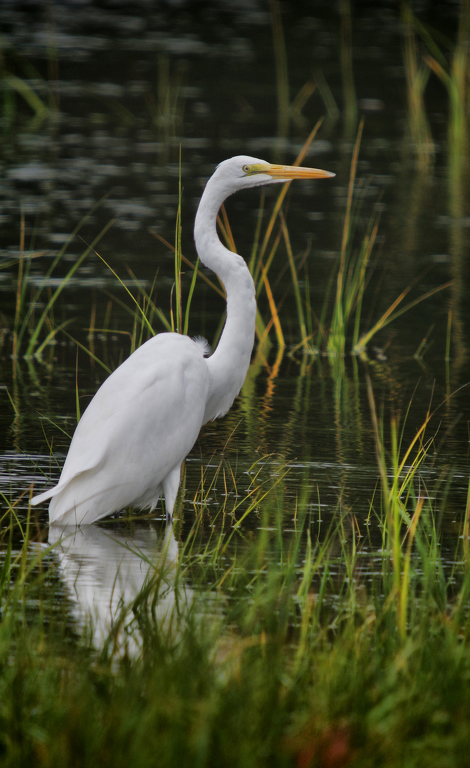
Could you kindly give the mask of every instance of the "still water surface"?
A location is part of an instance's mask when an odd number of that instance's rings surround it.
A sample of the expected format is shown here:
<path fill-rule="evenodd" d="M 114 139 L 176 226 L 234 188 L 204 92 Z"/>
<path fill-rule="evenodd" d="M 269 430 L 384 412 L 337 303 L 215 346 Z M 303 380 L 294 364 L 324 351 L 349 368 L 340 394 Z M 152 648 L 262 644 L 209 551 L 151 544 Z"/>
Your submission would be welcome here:
<path fill-rule="evenodd" d="M 45 350 L 42 360 L 11 359 L 20 251 L 33 252 L 26 296 L 43 286 L 43 303 L 92 240 L 113 220 L 96 249 L 131 288 L 134 274 L 168 317 L 174 275 L 171 253 L 153 234 L 174 242 L 181 152 L 183 252 L 193 261 L 192 222 L 203 185 L 219 160 L 243 152 L 272 161 L 293 162 L 318 117 L 326 118 L 304 162 L 337 173 L 327 184 L 292 184 L 285 208 L 293 252 L 309 268 L 298 272 L 304 297 L 308 294 L 314 323 L 321 315 L 331 273 L 340 250 L 352 152 L 360 116 L 365 119 L 358 164 L 355 241 L 361 243 L 375 210 L 381 215 L 362 324 L 366 331 L 409 285 L 411 300 L 454 278 L 454 286 L 431 297 L 381 331 L 369 345 L 365 362 L 349 355 L 339 362 L 322 355 L 289 354 L 300 339 L 285 250 L 278 251 L 270 274 L 287 345 L 279 356 L 273 335 L 271 348 L 255 349 L 252 368 L 242 394 L 225 420 L 206 426 L 187 462 L 178 536 L 184 541 L 201 502 L 201 472 L 206 468 L 204 505 L 207 534 L 220 521 L 221 508 L 240 517 L 254 483 L 268 483 L 282 475 L 284 527 L 289 531 L 301 498 L 317 535 L 337 511 L 353 516 L 379 549 L 381 538 L 369 516 L 378 481 L 373 434 L 365 385 L 368 373 L 387 429 L 391 411 L 404 423 L 404 445 L 411 441 L 429 409 L 437 409 L 426 434 L 436 436 L 429 461 L 423 466 L 419 483 L 431 490 L 445 471 L 452 477 L 440 520 L 446 537 L 456 536 L 464 513 L 468 479 L 469 392 L 467 272 L 469 213 L 465 206 L 465 190 L 450 192 L 447 145 L 447 95 L 436 78 L 430 77 L 426 92 L 427 118 L 432 139 L 432 162 L 419 168 L 409 130 L 402 26 L 393 6 L 356 3 L 352 21 L 352 49 L 344 41 L 345 21 L 331 2 L 285 3 L 281 9 L 287 78 L 282 79 L 279 28 L 272 24 L 274 4 L 209 2 L 196 5 L 151 3 L 105 8 L 89 4 L 0 8 L 5 73 L 26 83 L 28 96 L 4 81 L 0 189 L 0 298 L 1 302 L 0 395 L 0 486 L 5 499 L 14 502 L 21 518 L 27 514 L 27 495 L 18 501 L 34 479 L 36 491 L 57 480 L 76 420 L 75 388 L 78 383 L 81 412 L 106 375 L 97 362 L 75 344 L 76 339 L 112 370 L 131 350 L 133 327 L 130 299 L 103 262 L 93 253 L 84 260 L 54 307 L 54 324 L 72 321 Z M 79 621 L 92 606 L 88 597 L 101 593 L 106 610 L 114 611 L 121 597 L 107 595 L 117 573 L 130 575 L 120 592 L 125 600 L 140 584 L 142 561 L 96 528 L 56 544 L 55 554 Z M 255 234 L 261 194 L 253 191 L 228 200 L 227 210 L 238 251 L 249 258 Z M 192 305 L 189 332 L 215 339 L 224 304 L 199 278 Z M 155 523 L 136 524 L 122 536 L 151 560 L 162 544 L 158 509 Z M 435 3 L 433 16 L 422 18 L 455 36 L 456 20 Z M 81 221 L 80 229 L 51 275 L 52 260 Z M 244 522 L 244 532 L 254 535 L 262 524 L 255 510 Z M 33 512 L 47 539 L 47 509 Z M 266 322 L 271 315 L 263 292 L 258 305 Z M 179 542 L 173 535 L 168 549 L 176 559 Z M 267 189 L 264 222 L 275 192 Z M 344 63 L 350 54 L 352 79 L 345 74 Z M 94 632 L 102 637 L 105 629 L 97 618 Z M 31 92 L 43 107 L 31 107 Z M 287 119 L 282 98 L 292 104 Z M 182 287 L 188 293 L 189 269 Z M 451 315 L 451 345 L 446 343 Z"/>

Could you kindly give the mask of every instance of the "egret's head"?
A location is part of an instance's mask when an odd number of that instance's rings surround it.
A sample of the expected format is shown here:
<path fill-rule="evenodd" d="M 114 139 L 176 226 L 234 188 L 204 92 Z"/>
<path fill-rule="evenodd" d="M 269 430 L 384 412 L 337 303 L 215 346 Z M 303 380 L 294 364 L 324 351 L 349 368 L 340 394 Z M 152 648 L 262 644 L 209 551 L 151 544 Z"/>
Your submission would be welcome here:
<path fill-rule="evenodd" d="M 284 182 L 296 179 L 311 179 L 335 177 L 334 173 L 318 169 L 312 168 L 272 164 L 257 158 L 241 155 L 226 160 L 219 164 L 212 178 L 226 187 L 227 193 L 229 194 L 238 190 L 267 184 Z"/>

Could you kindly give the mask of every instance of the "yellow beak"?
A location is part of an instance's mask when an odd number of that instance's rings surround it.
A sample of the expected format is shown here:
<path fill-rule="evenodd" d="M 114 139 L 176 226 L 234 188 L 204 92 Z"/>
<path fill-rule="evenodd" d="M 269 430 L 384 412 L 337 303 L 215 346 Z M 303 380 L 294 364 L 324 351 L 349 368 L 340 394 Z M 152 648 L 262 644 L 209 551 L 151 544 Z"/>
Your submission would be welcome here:
<path fill-rule="evenodd" d="M 266 174 L 270 176 L 274 179 L 282 179 L 284 180 L 297 179 L 330 178 L 335 176 L 334 173 L 319 169 L 313 168 L 290 166 L 270 164 L 266 164 L 263 168 L 254 166 L 253 167 L 254 171 Z"/>

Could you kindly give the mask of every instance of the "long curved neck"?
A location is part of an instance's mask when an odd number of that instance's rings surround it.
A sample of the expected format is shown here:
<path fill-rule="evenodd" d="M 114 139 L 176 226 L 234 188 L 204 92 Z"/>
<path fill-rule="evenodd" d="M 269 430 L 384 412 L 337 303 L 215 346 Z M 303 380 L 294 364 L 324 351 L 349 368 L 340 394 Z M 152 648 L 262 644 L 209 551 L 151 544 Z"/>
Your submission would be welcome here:
<path fill-rule="evenodd" d="M 210 373 L 210 389 L 205 412 L 204 423 L 226 413 L 243 385 L 249 365 L 254 341 L 256 309 L 255 287 L 251 275 L 243 258 L 224 247 L 218 237 L 216 229 L 217 215 L 221 205 L 231 191 L 211 183 L 212 179 L 207 183 L 196 216 L 194 234 L 197 252 L 202 263 L 218 275 L 225 287 L 227 299 L 227 316 L 224 329 L 215 352 L 207 361 Z"/>

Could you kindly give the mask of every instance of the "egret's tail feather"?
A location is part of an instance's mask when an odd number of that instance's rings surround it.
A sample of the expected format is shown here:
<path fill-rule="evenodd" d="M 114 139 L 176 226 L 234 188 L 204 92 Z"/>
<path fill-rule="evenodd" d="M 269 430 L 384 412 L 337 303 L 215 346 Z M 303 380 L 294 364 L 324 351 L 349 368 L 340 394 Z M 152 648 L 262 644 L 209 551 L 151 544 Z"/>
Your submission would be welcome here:
<path fill-rule="evenodd" d="M 35 506 L 49 499 L 55 495 L 59 491 L 58 486 L 56 486 L 38 495 L 34 496 L 31 500 L 31 506 Z"/>

